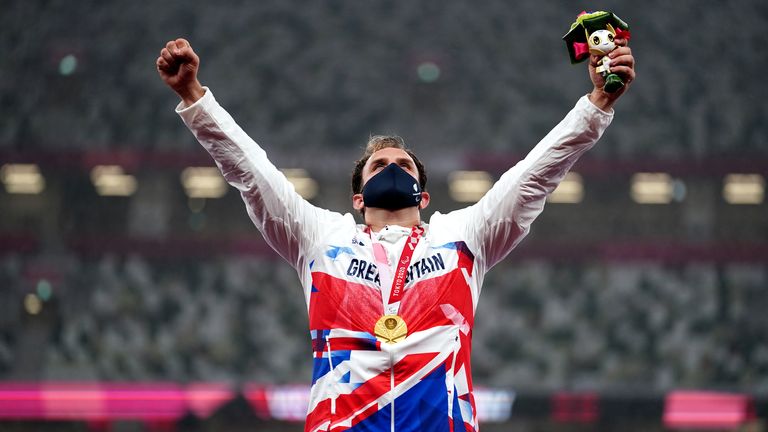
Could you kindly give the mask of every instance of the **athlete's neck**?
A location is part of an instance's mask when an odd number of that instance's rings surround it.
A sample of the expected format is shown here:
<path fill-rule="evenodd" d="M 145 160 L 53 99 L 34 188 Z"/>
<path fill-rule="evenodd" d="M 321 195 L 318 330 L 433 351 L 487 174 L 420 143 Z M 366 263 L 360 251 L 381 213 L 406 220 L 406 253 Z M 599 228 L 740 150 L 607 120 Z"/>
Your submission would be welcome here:
<path fill-rule="evenodd" d="M 369 207 L 365 209 L 365 223 L 370 227 L 373 232 L 378 232 L 388 225 L 396 225 L 409 228 L 420 224 L 420 214 L 417 206 L 396 210 L 389 210 L 378 208 L 373 208 Z"/>

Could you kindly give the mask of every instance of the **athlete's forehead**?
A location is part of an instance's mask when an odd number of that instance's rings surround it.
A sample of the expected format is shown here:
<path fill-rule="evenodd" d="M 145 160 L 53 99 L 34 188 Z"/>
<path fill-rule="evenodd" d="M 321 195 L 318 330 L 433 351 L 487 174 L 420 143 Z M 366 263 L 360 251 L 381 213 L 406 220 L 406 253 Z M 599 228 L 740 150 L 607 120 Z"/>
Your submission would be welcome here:
<path fill-rule="evenodd" d="M 369 167 L 378 162 L 391 163 L 397 163 L 408 162 L 410 165 L 415 163 L 409 154 L 405 150 L 392 147 L 382 149 L 375 152 L 371 155 L 365 165 Z"/>

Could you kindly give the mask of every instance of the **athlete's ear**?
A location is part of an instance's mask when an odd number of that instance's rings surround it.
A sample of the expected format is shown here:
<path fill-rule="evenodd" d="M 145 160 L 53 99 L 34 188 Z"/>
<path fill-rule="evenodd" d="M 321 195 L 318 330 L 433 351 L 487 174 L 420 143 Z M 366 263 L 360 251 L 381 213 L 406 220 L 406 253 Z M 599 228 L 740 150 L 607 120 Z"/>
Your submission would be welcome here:
<path fill-rule="evenodd" d="M 360 192 L 359 194 L 354 194 L 352 197 L 352 204 L 354 209 L 360 211 L 364 208 L 364 205 L 363 196 Z"/>
<path fill-rule="evenodd" d="M 428 192 L 422 192 L 421 195 L 422 198 L 419 204 L 419 209 L 421 210 L 426 208 L 429 204 L 430 200 L 430 196 Z"/>

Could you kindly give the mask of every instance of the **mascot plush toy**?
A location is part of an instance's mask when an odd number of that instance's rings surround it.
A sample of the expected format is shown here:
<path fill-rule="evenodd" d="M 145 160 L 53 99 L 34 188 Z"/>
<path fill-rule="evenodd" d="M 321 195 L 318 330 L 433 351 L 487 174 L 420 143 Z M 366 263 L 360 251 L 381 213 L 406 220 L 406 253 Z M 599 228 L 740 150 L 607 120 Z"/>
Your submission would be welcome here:
<path fill-rule="evenodd" d="M 569 31 L 563 38 L 566 43 L 572 64 L 586 60 L 590 54 L 601 56 L 596 69 L 605 79 L 604 91 L 611 93 L 615 92 L 624 86 L 624 81 L 617 75 L 610 72 L 610 58 L 606 55 L 617 47 L 614 42 L 615 38 L 630 39 L 629 25 L 611 12 L 597 11 L 592 13 L 582 12 L 571 26 Z"/>

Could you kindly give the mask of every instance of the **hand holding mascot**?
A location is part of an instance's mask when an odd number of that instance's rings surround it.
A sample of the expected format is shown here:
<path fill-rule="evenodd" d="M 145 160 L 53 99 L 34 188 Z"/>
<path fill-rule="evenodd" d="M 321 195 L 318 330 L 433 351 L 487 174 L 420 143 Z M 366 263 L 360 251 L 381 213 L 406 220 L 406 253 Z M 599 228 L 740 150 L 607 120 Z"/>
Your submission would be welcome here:
<path fill-rule="evenodd" d="M 605 78 L 604 92 L 614 93 L 625 85 L 624 81 L 618 75 L 611 73 L 610 64 L 610 58 L 606 55 L 617 47 L 613 40 L 617 38 L 630 39 L 629 25 L 611 12 L 598 11 L 589 13 L 582 12 L 571 26 L 570 30 L 563 38 L 566 42 L 572 64 L 578 63 L 587 59 L 590 53 L 601 57 L 595 70 Z"/>

